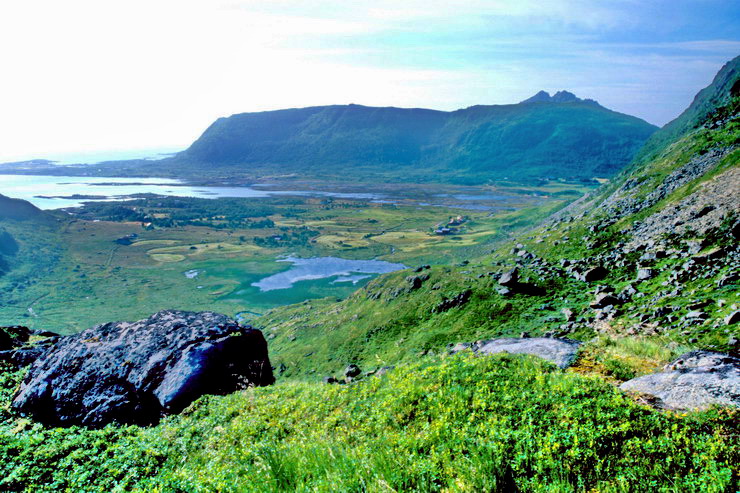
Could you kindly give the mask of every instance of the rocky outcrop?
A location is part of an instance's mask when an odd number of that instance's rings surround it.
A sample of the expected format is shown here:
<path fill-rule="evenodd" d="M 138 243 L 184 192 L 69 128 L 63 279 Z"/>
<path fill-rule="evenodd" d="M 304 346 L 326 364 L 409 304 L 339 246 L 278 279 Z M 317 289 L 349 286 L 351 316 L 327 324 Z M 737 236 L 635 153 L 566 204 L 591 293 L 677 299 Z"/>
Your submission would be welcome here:
<path fill-rule="evenodd" d="M 35 330 L 30 329 L 24 326 L 8 326 L 6 327 L 0 327 L 0 361 L 5 361 L 19 367 L 28 366 L 40 357 L 44 355 L 51 346 L 57 339 L 58 335 L 49 331 Z M 33 341 L 31 336 L 36 336 Z"/>
<path fill-rule="evenodd" d="M 576 357 L 580 342 L 567 339 L 545 338 L 526 338 L 503 338 L 480 341 L 472 344 L 466 343 L 456 345 L 449 350 L 452 354 L 464 350 L 469 349 L 478 354 L 495 354 L 499 353 L 528 354 L 542 358 L 553 363 L 563 370 L 572 364 Z"/>
<path fill-rule="evenodd" d="M 614 220 L 639 212 L 658 203 L 679 188 L 696 179 L 715 168 L 728 153 L 732 151 L 732 148 L 716 148 L 704 154 L 695 156 L 686 163 L 671 173 L 656 187 L 652 189 L 643 198 L 637 193 L 644 184 L 645 176 L 636 175 L 625 181 L 623 185 L 602 203 L 600 207 L 607 213 L 606 215 Z M 644 235 L 649 232 L 643 229 L 639 235 Z M 718 210 L 714 215 L 721 214 Z"/>
<path fill-rule="evenodd" d="M 470 299 L 473 293 L 471 289 L 467 289 L 450 298 L 443 298 L 441 302 L 436 305 L 432 310 L 433 313 L 442 313 L 454 308 L 461 306 L 467 303 Z"/>
<path fill-rule="evenodd" d="M 535 296 L 541 296 L 545 294 L 544 290 L 538 286 L 532 283 L 520 282 L 520 279 L 518 267 L 514 267 L 514 268 L 502 274 L 499 278 L 498 282 L 506 291 L 499 291 L 500 294 L 509 294 L 513 293 L 530 295 Z M 529 257 L 530 260 L 533 257 Z"/>
<path fill-rule="evenodd" d="M 14 409 L 45 423 L 55 425 L 82 425 L 98 427 L 114 421 L 120 423 L 149 424 L 157 422 L 162 414 L 179 412 L 203 394 L 223 394 L 247 387 L 268 385 L 274 382 L 265 339 L 260 331 L 240 325 L 225 316 L 211 312 L 161 311 L 147 319 L 136 322 L 116 322 L 99 325 L 72 336 L 63 337 L 33 364 L 12 403 Z"/>
<path fill-rule="evenodd" d="M 650 238 L 657 238 L 668 233 L 683 234 L 688 232 L 701 236 L 707 233 L 710 229 L 718 227 L 726 217 L 740 213 L 740 203 L 737 199 L 737 191 L 740 187 L 740 168 L 735 167 L 727 170 L 710 180 L 704 183 L 693 193 L 684 199 L 668 205 L 647 217 L 641 222 L 634 225 L 632 233 L 634 240 L 630 243 L 631 247 Z M 708 155 L 714 156 L 714 161 L 718 163 L 725 154 L 718 151 L 716 156 L 710 153 Z M 707 159 L 706 155 L 699 159 Z M 678 184 L 685 180 L 677 180 Z M 690 175 L 693 179 L 696 175 Z"/>
<path fill-rule="evenodd" d="M 687 410 L 702 409 L 714 404 L 740 406 L 740 359 L 729 355 L 706 351 L 693 351 L 683 355 L 665 367 L 663 372 L 643 376 L 625 382 L 619 387 L 623 390 L 652 396 L 657 407 L 678 410 Z"/>

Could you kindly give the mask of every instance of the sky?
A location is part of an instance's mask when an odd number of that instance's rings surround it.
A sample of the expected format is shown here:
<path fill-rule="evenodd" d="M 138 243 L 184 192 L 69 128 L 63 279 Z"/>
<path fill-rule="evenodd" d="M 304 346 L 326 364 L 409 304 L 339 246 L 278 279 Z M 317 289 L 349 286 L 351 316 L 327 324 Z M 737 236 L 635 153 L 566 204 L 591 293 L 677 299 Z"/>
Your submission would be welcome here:
<path fill-rule="evenodd" d="M 740 54 L 740 0 L 452 0 L 308 0 L 1 0 L 0 5 L 0 161 L 46 157 L 67 153 L 158 148 L 183 148 L 199 136 L 214 119 L 236 113 L 305 106 L 348 103 L 452 110 L 478 104 L 511 104 L 522 100 L 542 89 L 552 92 L 563 89 L 661 126 L 679 114 L 727 61 Z"/>

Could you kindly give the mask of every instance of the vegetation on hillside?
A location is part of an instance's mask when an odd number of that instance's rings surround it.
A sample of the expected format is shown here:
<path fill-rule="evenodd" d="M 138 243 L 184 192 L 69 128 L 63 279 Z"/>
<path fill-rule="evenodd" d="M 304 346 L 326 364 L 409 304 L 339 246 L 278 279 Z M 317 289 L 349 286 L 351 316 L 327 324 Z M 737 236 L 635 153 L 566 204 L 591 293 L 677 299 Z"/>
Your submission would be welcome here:
<path fill-rule="evenodd" d="M 703 94 L 700 100 L 723 101 L 721 106 L 688 118 L 690 130 L 655 147 L 652 156 L 636 163 L 601 190 L 561 210 L 558 202 L 504 216 L 517 228 L 531 227 L 532 217 L 552 213 L 548 220 L 508 239 L 499 218 L 474 218 L 498 229 L 466 251 L 467 257 L 383 275 L 345 299 L 325 298 L 274 309 L 255 321 L 267 336 L 278 379 L 275 386 L 200 398 L 183 412 L 149 428 L 110 425 L 101 430 L 46 427 L 10 412 L 7 404 L 24 373 L 4 366 L 0 373 L 0 488 L 15 491 L 542 491 L 737 491 L 740 487 L 739 409 L 715 407 L 684 413 L 654 409 L 641 397 L 620 392 L 614 384 L 653 372 L 689 349 L 737 351 L 737 311 L 740 282 L 736 188 L 740 166 L 738 96 L 724 96 L 737 83 L 728 81 Z M 575 364 L 566 371 L 528 356 L 449 354 L 449 344 L 523 333 L 583 340 Z M 143 243 L 155 248 L 161 265 L 212 252 L 178 238 L 178 245 Z M 316 223 L 375 227 L 360 210 L 328 210 L 310 226 L 326 235 Z M 321 383 L 324 376 L 337 375 L 350 363 L 359 364 L 366 373 L 341 385 Z M 501 285 L 501 275 L 516 266 L 519 282 Z M 172 213 L 144 201 L 145 215 Z M 394 246 L 418 252 L 418 237 Z M 165 234 L 191 234 L 194 230 L 169 225 Z M 221 221 L 227 218 L 205 211 L 205 220 Z M 297 218 L 270 219 L 279 227 Z M 212 228 L 208 235 L 228 235 L 228 231 Z M 340 244 L 326 239 L 321 248 Z M 106 228 L 131 226 L 110 222 Z M 170 241 L 152 236 L 143 241 Z"/>
<path fill-rule="evenodd" d="M 281 383 L 269 388 L 252 389 L 223 397 L 203 397 L 180 415 L 151 428 L 109 426 L 101 430 L 47 428 L 3 414 L 0 432 L 0 488 L 15 491 L 421 491 L 589 491 L 734 491 L 738 485 L 739 450 L 728 438 L 737 434 L 738 412 L 718 409 L 686 415 L 663 414 L 640 406 L 600 379 L 561 372 L 548 364 L 529 357 L 503 355 L 485 358 L 458 355 L 442 359 L 430 359 L 346 386 L 330 386 L 317 383 Z M 13 387 L 13 373 L 3 373 L 5 400 Z"/>
<path fill-rule="evenodd" d="M 561 103 L 536 103 L 496 106 L 476 106 L 451 112 L 418 109 L 376 108 L 355 105 L 314 107 L 235 115 L 217 120 L 185 151 L 162 166 L 182 165 L 184 169 L 198 168 L 201 162 L 254 174 L 298 173 L 303 177 L 332 177 L 344 179 L 349 165 L 355 180 L 366 180 L 371 176 L 397 181 L 446 182 L 478 184 L 494 179 L 529 180 L 544 177 L 587 179 L 611 176 L 629 161 L 655 127 L 637 118 L 610 111 L 593 102 L 574 101 Z"/>

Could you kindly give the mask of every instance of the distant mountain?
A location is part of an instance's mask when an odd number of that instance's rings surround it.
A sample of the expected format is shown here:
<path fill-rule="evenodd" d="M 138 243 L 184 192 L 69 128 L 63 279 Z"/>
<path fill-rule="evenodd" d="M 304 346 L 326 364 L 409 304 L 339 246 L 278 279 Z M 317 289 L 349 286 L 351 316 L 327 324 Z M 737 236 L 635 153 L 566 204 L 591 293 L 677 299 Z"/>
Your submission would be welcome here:
<path fill-rule="evenodd" d="M 216 120 L 189 148 L 176 156 L 174 161 L 196 168 L 230 168 L 235 171 L 297 173 L 316 176 L 379 175 L 389 179 L 478 183 L 490 179 L 527 179 L 543 177 L 556 177 L 586 179 L 611 176 L 631 160 L 635 153 L 656 128 L 643 120 L 609 110 L 590 100 L 583 100 L 568 92 L 561 91 L 552 96 L 543 91 L 522 103 L 510 105 L 475 106 L 450 112 L 414 108 L 370 107 L 351 104 L 237 114 Z"/>

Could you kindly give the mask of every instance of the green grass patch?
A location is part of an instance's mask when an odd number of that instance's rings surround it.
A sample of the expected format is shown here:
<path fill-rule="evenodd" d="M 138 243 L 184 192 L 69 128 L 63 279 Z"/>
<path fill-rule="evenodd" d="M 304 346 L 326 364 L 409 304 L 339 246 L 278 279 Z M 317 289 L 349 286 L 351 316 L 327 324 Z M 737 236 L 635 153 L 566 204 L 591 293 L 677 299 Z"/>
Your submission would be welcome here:
<path fill-rule="evenodd" d="M 737 411 L 717 410 L 683 415 L 663 414 L 636 404 L 601 379 L 557 371 L 553 366 L 531 357 L 502 355 L 491 357 L 460 356 L 424 360 L 348 386 L 301 383 L 284 383 L 225 396 L 202 398 L 183 413 L 149 429 L 110 426 L 102 430 L 52 429 L 19 423 L 14 417 L 6 417 L 0 429 L 0 488 L 30 491 L 270 491 L 497 491 L 519 489 L 523 491 L 732 491 L 738 487 L 739 449 L 731 437 L 737 434 Z"/>

